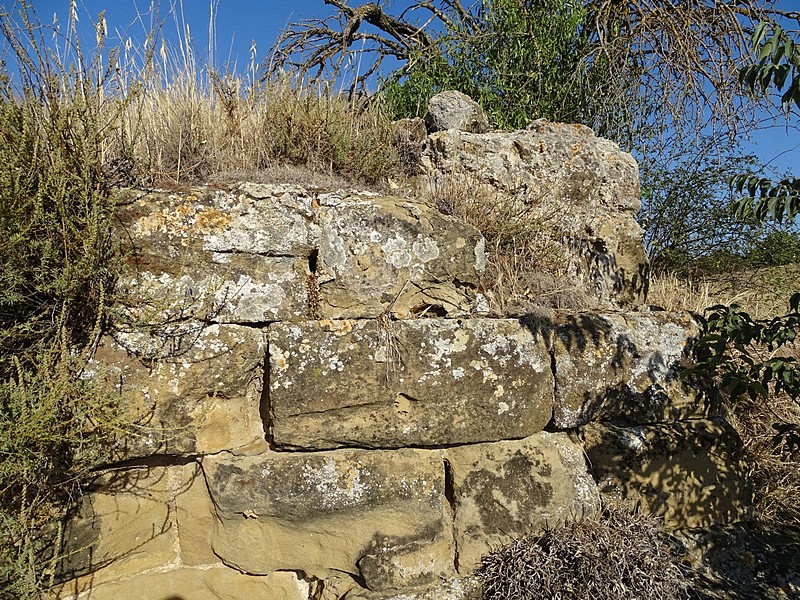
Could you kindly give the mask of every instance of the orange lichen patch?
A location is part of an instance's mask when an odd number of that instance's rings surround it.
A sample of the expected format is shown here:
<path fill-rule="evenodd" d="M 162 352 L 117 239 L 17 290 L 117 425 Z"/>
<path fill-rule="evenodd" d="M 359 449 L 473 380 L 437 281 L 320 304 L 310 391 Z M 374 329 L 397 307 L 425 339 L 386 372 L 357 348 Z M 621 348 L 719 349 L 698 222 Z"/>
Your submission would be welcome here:
<path fill-rule="evenodd" d="M 205 209 L 197 214 L 195 224 L 196 228 L 200 230 L 204 233 L 208 233 L 214 230 L 218 230 L 224 228 L 231 222 L 231 216 L 217 209 Z"/>

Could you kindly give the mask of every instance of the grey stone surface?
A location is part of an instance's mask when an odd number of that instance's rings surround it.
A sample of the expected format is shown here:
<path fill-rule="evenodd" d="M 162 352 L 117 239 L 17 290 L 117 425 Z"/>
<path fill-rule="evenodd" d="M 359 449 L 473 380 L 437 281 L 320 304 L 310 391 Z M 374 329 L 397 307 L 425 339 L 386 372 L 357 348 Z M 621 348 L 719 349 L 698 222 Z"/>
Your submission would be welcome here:
<path fill-rule="evenodd" d="M 641 204 L 637 165 L 630 154 L 622 152 L 615 143 L 594 136 L 591 130 L 584 126 L 556 124 L 538 120 L 526 130 L 510 132 L 468 133 L 451 129 L 430 134 L 422 151 L 420 184 L 424 187 L 446 185 L 448 181 L 498 194 L 515 206 L 515 210 L 534 224 L 545 223 L 554 230 L 553 240 L 569 263 L 560 275 L 564 284 L 569 283 L 593 301 L 583 308 L 616 308 L 643 304 L 647 286 L 648 264 L 642 240 L 643 234 L 634 217 Z"/>
<path fill-rule="evenodd" d="M 270 383 L 269 394 L 272 440 L 278 448 L 311 450 L 350 446 L 369 448 L 439 446 L 524 437 L 540 431 L 552 417 L 553 385 L 547 341 L 516 319 L 422 319 L 412 320 L 305 322 L 270 326 Z"/>
<path fill-rule="evenodd" d="M 117 212 L 126 244 L 128 267 L 120 282 L 118 300 L 130 313 L 128 320 L 173 321 L 178 318 L 194 317 L 217 322 L 254 323 L 307 316 L 308 260 L 318 243 L 318 229 L 314 224 L 310 198 L 302 188 L 289 186 L 260 186 L 248 184 L 233 192 L 198 190 L 181 194 L 151 193 L 122 205 Z"/>
<path fill-rule="evenodd" d="M 330 318 L 372 318 L 388 313 L 404 318 L 427 315 L 449 316 L 464 315 L 471 310 L 485 265 L 484 240 L 474 227 L 442 214 L 425 205 L 400 199 L 329 194 L 321 197 L 319 223 L 321 232 L 316 282 L 318 286 L 319 306 L 318 316 Z"/>
<path fill-rule="evenodd" d="M 556 327 L 553 346 L 556 381 L 554 427 L 569 429 L 597 420 L 623 420 L 634 423 L 652 423 L 704 416 L 706 409 L 703 395 L 679 379 L 680 370 L 688 360 L 687 351 L 700 332 L 697 322 L 687 313 L 677 314 L 659 312 L 655 313 L 594 313 L 563 315 Z"/>
<path fill-rule="evenodd" d="M 406 450 L 392 451 L 345 451 L 298 454 L 269 452 L 245 456 L 222 454 L 203 458 L 203 466 L 218 521 L 212 538 L 213 550 L 224 562 L 248 573 L 263 574 L 278 570 L 299 570 L 322 579 L 331 571 L 359 573 L 358 562 L 364 559 L 364 572 L 375 588 L 396 588 L 411 580 L 428 581 L 453 574 L 452 526 L 444 493 L 444 471 L 442 457 L 438 451 Z M 377 547 L 387 547 L 387 554 L 378 560 L 373 559 Z"/>

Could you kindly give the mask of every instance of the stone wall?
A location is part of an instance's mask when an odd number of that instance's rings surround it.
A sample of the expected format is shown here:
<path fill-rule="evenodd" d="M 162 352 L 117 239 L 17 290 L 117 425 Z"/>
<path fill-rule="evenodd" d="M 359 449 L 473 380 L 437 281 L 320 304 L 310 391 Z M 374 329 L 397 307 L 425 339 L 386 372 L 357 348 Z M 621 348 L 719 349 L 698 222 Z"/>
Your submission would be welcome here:
<path fill-rule="evenodd" d="M 623 268 L 617 252 L 631 240 L 604 244 L 616 276 L 601 280 L 585 270 L 603 308 L 586 311 L 543 310 L 521 317 L 486 316 L 480 286 L 486 259 L 483 237 L 474 228 L 411 199 L 360 192 L 309 190 L 295 186 L 243 184 L 233 191 L 199 189 L 190 193 L 128 192 L 120 204 L 120 234 L 129 246 L 129 264 L 109 331 L 98 347 L 91 375 L 109 386 L 138 426 L 119 432 L 114 460 L 65 530 L 56 598 L 179 600 L 253 598 L 297 600 L 463 599 L 481 596 L 473 576 L 483 555 L 518 536 L 599 511 L 601 503 L 635 505 L 663 516 L 668 527 L 692 527 L 739 520 L 748 516 L 749 499 L 735 434 L 724 421 L 709 414 L 706 398 L 676 377 L 699 328 L 689 315 L 651 312 L 641 305 L 646 262 Z M 626 214 L 636 181 L 592 175 L 592 196 Z M 492 140 L 534 147 L 535 129 Z M 617 151 L 611 165 L 623 165 L 629 179 L 631 160 Z M 545 148 L 558 126 L 547 125 L 541 143 Z M 547 178 L 541 165 L 528 172 Z M 576 135 L 589 144 L 588 134 L 578 128 Z M 594 222 L 586 235 L 607 225 Z"/>

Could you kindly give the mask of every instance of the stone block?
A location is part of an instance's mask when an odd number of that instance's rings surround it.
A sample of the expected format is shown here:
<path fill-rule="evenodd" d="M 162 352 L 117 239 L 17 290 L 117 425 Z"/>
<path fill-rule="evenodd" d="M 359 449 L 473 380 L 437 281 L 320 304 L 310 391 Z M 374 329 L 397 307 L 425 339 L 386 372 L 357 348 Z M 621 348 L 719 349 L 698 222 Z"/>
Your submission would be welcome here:
<path fill-rule="evenodd" d="M 558 263 L 567 262 L 554 273 L 561 287 L 571 290 L 576 298 L 586 295 L 586 303 L 578 308 L 612 308 L 642 305 L 646 296 L 649 268 L 643 242 L 643 232 L 634 218 L 640 206 L 640 191 L 637 164 L 630 154 L 622 152 L 617 144 L 595 136 L 588 127 L 553 123 L 538 119 L 525 130 L 506 132 L 471 133 L 453 129 L 431 133 L 421 153 L 419 182 L 422 187 L 429 186 L 431 181 L 465 186 L 498 196 L 534 227 L 551 230 L 552 252 Z"/>
<path fill-rule="evenodd" d="M 94 376 L 104 378 L 111 391 L 120 395 L 120 403 L 137 425 L 117 440 L 115 452 L 119 460 L 156 454 L 185 454 L 208 453 L 242 447 L 264 440 L 264 430 L 260 412 L 261 388 L 266 350 L 266 338 L 264 332 L 248 327 L 232 325 L 206 325 L 196 322 L 188 322 L 176 327 L 138 331 L 116 331 L 102 339 L 91 365 Z"/>
<path fill-rule="evenodd" d="M 252 323 L 309 316 L 307 309 L 309 274 L 308 261 L 317 245 L 318 231 L 315 225 L 310 196 L 302 188 L 287 186 L 263 186 L 245 184 L 236 192 L 199 190 L 183 194 L 149 194 L 123 204 L 117 213 L 129 242 L 128 269 L 121 279 L 118 300 L 129 307 L 133 319 L 141 319 L 143 311 L 158 322 L 174 320 L 176 316 L 192 316 L 217 322 Z"/>
<path fill-rule="evenodd" d="M 64 586 L 58 591 L 57 600 L 233 600 L 254 599 L 277 600 L 308 600 L 308 584 L 298 579 L 295 573 L 283 572 L 260 576 L 245 574 L 219 564 L 200 567 L 174 567 L 170 569 L 144 572 L 118 581 L 112 581 L 98 585 L 91 584 Z"/>
<path fill-rule="evenodd" d="M 553 385 L 547 341 L 518 320 L 484 319 L 453 320 L 449 319 L 391 320 L 308 322 L 271 325 L 269 399 L 272 441 L 280 449 L 327 449 L 345 446 L 370 448 L 431 447 L 525 437 L 543 429 L 552 416 Z"/>
<path fill-rule="evenodd" d="M 100 582 L 128 577 L 143 571 L 172 563 L 176 559 L 174 515 L 170 507 L 170 473 L 167 467 L 133 468 L 105 475 L 97 483 L 98 490 L 83 497 L 78 513 L 65 525 L 65 529 L 59 580 L 64 580 L 90 574 L 87 579 Z"/>
<path fill-rule="evenodd" d="M 396 198 L 329 194 L 320 196 L 319 222 L 320 240 L 316 279 L 319 289 L 319 316 L 325 318 L 374 318 L 386 313 L 405 318 L 424 315 L 449 316 L 466 314 L 471 310 L 481 276 L 485 267 L 484 240 L 476 228 L 456 219 L 443 215 L 429 206 Z"/>
<path fill-rule="evenodd" d="M 408 588 L 400 592 L 371 592 L 367 590 L 353 591 L 347 596 L 347 600 L 483 600 L 482 587 L 477 578 L 452 578 L 447 581 L 440 582 L 436 585 L 427 587 Z"/>
<path fill-rule="evenodd" d="M 542 432 L 523 440 L 455 447 L 446 451 L 455 517 L 455 532 L 458 574 L 469 575 L 476 570 L 483 555 L 521 536 L 542 531 L 546 527 L 591 514 L 599 508 L 599 497 L 596 484 L 588 472 L 581 446 L 570 440 L 566 434 Z"/>
<path fill-rule="evenodd" d="M 439 451 L 404 450 L 392 451 L 345 451 L 293 454 L 269 452 L 253 456 L 234 456 L 225 453 L 204 458 L 203 465 L 215 509 L 216 519 L 212 540 L 214 552 L 227 564 L 249 573 L 264 574 L 277 570 L 295 570 L 322 580 L 333 571 L 358 575 L 361 559 L 370 584 L 378 588 L 397 588 L 409 580 L 426 582 L 453 574 L 452 526 L 444 491 L 444 467 Z M 386 548 L 385 557 L 376 559 L 377 548 Z"/>
<path fill-rule="evenodd" d="M 176 533 L 176 544 L 180 558 L 180 564 L 186 566 L 195 566 L 218 563 L 219 559 L 214 553 L 212 547 L 212 533 L 215 523 L 214 508 L 200 464 L 195 461 L 186 465 L 174 467 L 172 493 L 175 513 Z"/>
<path fill-rule="evenodd" d="M 701 527 L 738 522 L 750 518 L 752 511 L 752 491 L 746 477 L 747 469 L 742 460 L 741 441 L 735 430 L 724 420 L 693 420 L 657 425 L 624 427 L 595 423 L 581 429 L 586 453 L 604 501 L 613 505 L 628 508 L 637 507 L 641 510 L 663 517 L 665 526 L 672 529 Z"/>
<path fill-rule="evenodd" d="M 699 324 L 688 314 L 659 313 L 601 313 L 569 315 L 556 327 L 553 347 L 556 381 L 554 415 L 554 426 L 560 428 L 574 428 L 592 421 L 623 420 L 633 423 L 651 423 L 705 416 L 705 400 L 702 394 L 680 381 L 679 374 L 687 358 L 686 352 L 699 334 Z"/>

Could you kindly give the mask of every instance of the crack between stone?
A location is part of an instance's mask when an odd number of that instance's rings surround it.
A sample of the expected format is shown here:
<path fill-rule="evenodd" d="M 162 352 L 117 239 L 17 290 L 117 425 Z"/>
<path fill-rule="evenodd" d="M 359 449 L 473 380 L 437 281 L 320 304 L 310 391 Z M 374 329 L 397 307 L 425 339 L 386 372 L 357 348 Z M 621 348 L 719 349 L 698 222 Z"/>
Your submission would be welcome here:
<path fill-rule="evenodd" d="M 452 468 L 448 459 L 443 459 L 444 475 L 444 495 L 449 507 L 451 522 L 451 528 L 453 544 L 453 564 L 456 575 L 459 573 L 459 554 L 456 524 L 456 506 Z"/>

